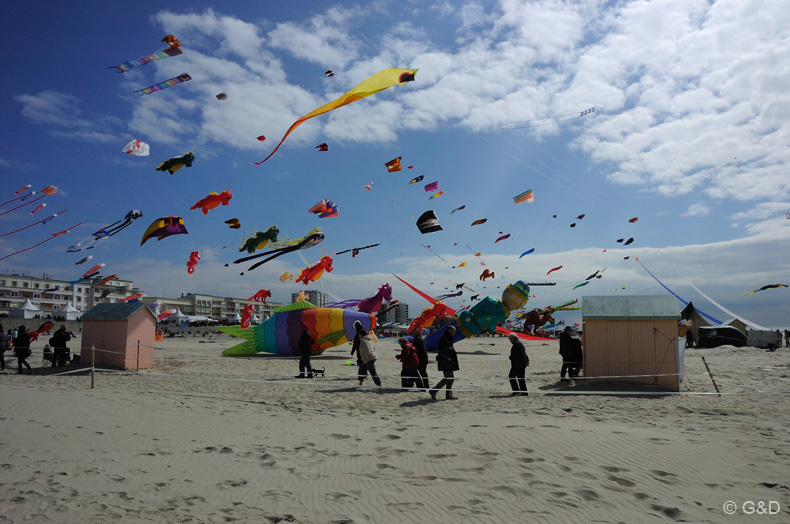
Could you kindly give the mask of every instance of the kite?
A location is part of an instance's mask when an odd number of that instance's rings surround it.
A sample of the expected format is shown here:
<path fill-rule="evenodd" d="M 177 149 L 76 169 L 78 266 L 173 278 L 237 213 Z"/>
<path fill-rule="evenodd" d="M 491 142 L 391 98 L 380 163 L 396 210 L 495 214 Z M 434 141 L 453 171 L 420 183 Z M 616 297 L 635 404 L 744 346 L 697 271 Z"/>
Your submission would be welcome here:
<path fill-rule="evenodd" d="M 402 170 L 401 161 L 402 157 L 398 157 L 394 159 L 385 163 L 388 173 L 398 172 Z M 423 178 L 421 175 L 420 180 Z"/>
<path fill-rule="evenodd" d="M 141 96 L 150 94 L 157 91 L 185 82 L 190 81 L 191 77 L 189 74 L 185 73 L 175 77 L 171 78 L 167 80 L 139 90 L 134 91 Z"/>
<path fill-rule="evenodd" d="M 265 263 L 284 254 L 303 249 L 311 248 L 324 240 L 324 236 L 320 228 L 313 228 L 306 236 L 299 238 L 276 241 L 272 241 L 272 243 L 269 247 L 274 248 L 269 251 L 241 258 L 235 261 L 234 264 L 244 262 L 261 257 L 267 257 L 262 260 L 252 265 L 248 270 L 253 270 Z"/>
<path fill-rule="evenodd" d="M 172 175 L 183 167 L 191 167 L 193 162 L 195 159 L 193 152 L 188 152 L 182 156 L 172 158 L 159 165 L 156 169 L 158 171 L 168 171 Z"/>
<path fill-rule="evenodd" d="M 763 291 L 769 289 L 785 288 L 789 286 L 788 285 L 782 284 L 774 284 L 770 285 L 766 285 L 760 288 L 755 290 L 750 291 L 745 295 L 751 295 L 760 291 Z"/>
<path fill-rule="evenodd" d="M 115 66 L 109 66 L 109 70 L 115 68 L 118 73 L 123 73 L 133 68 L 145 65 L 152 61 L 164 59 L 172 56 L 176 56 L 182 54 L 182 51 L 178 45 L 174 46 L 171 43 L 171 47 L 160 52 L 154 53 L 148 56 L 141 57 L 135 60 L 131 60 Z"/>
<path fill-rule="evenodd" d="M 480 300 L 479 299 L 480 294 L 477 294 L 470 297 L 470 301 Z"/>
<path fill-rule="evenodd" d="M 284 283 L 288 280 L 293 280 L 293 275 L 286 271 L 287 272 L 283 273 L 279 278 L 282 283 Z"/>
<path fill-rule="evenodd" d="M 423 189 L 427 192 L 436 191 L 438 188 L 438 181 L 437 181 L 426 184 Z"/>
<path fill-rule="evenodd" d="M 248 301 L 262 302 L 265 305 L 267 305 L 266 298 L 271 298 L 272 295 L 270 291 L 265 289 L 261 289 L 248 299 Z"/>
<path fill-rule="evenodd" d="M 229 228 L 234 229 L 240 229 L 241 225 L 239 219 L 237 218 L 231 218 L 233 219 L 226 220 L 225 223 L 229 225 Z"/>
<path fill-rule="evenodd" d="M 487 223 L 487 218 L 483 218 L 485 219 L 479 219 L 472 222 L 471 226 L 480 225 L 485 223 L 486 221 Z"/>
<path fill-rule="evenodd" d="M 143 216 L 142 212 L 138 210 L 131 210 L 126 214 L 124 218 L 109 225 L 95 232 L 85 239 L 78 243 L 69 247 L 66 252 L 77 252 L 86 249 L 92 249 L 110 237 L 113 236 L 127 227 L 135 220 Z M 83 243 L 88 242 L 87 245 Z"/>
<path fill-rule="evenodd" d="M 50 185 L 41 190 L 42 195 L 28 202 L 15 207 L 0 214 L 2 216 L 22 207 L 23 207 L 38 201 L 48 195 L 51 195 L 57 192 L 57 186 Z M 11 202 L 18 201 L 24 202 L 29 198 L 39 193 L 36 191 L 31 191 L 31 192 L 16 198 L 7 201 L 0 204 L 2 206 Z"/>
<path fill-rule="evenodd" d="M 531 248 L 523 253 L 519 256 L 519 259 L 525 256 L 526 255 L 533 253 L 535 250 L 535 248 Z"/>
<path fill-rule="evenodd" d="M 495 274 L 488 269 L 485 269 L 481 274 L 479 278 L 479 280 L 484 281 L 488 278 L 495 278 Z"/>
<path fill-rule="evenodd" d="M 497 243 L 502 240 L 504 240 L 510 237 L 510 234 L 506 234 L 497 238 L 494 243 L 496 244 Z"/>
<path fill-rule="evenodd" d="M 551 269 L 547 272 L 547 275 L 553 272 L 554 271 L 561 269 L 564 266 L 560 265 L 562 266 L 558 266 Z"/>
<path fill-rule="evenodd" d="M 419 176 L 414 178 L 409 181 L 409 184 L 414 184 L 419 182 L 423 180 L 425 176 L 421 175 Z"/>
<path fill-rule="evenodd" d="M 316 145 L 316 149 L 319 149 L 319 152 L 323 152 L 328 151 L 328 146 L 326 143 L 322 143 L 317 146 Z"/>
<path fill-rule="evenodd" d="M 576 223 L 571 223 L 569 227 L 574 228 L 576 227 Z"/>
<path fill-rule="evenodd" d="M 330 77 L 334 76 L 334 74 L 332 70 L 328 70 L 323 73 L 327 76 L 325 77 Z"/>
<path fill-rule="evenodd" d="M 20 253 L 25 252 L 34 248 L 59 236 L 67 234 L 71 231 L 70 230 L 82 224 L 83 223 L 79 223 L 74 225 L 67 229 L 54 233 L 52 233 L 50 237 L 34 245 L 29 247 L 9 254 L 1 258 L 0 257 L 0 261 Z"/>
<path fill-rule="evenodd" d="M 167 34 L 161 41 L 169 44 L 169 45 L 171 49 L 180 47 L 180 42 L 177 38 L 170 34 Z"/>
<path fill-rule="evenodd" d="M 534 202 L 534 196 L 533 192 L 530 188 L 529 190 L 523 192 L 513 197 L 514 203 L 529 202 Z"/>
<path fill-rule="evenodd" d="M 598 274 L 601 273 L 607 268 L 605 268 L 601 270 L 598 270 L 592 274 L 588 276 L 585 280 L 590 280 L 593 278 L 598 278 L 599 280 L 603 276 Z"/>
<path fill-rule="evenodd" d="M 209 210 L 216 208 L 220 205 L 227 206 L 232 198 L 231 190 L 226 190 L 220 193 L 212 192 L 202 199 L 196 202 L 190 209 L 192 210 L 201 208 L 204 215 L 207 215 Z"/>
<path fill-rule="evenodd" d="M 336 217 L 338 216 L 338 209 L 336 205 L 331 200 L 323 199 L 307 211 L 314 214 L 319 215 L 319 218 Z"/>
<path fill-rule="evenodd" d="M 427 308 L 416 318 L 411 323 L 407 331 L 410 332 L 416 329 L 422 330 L 431 326 L 437 318 L 444 318 L 451 315 L 454 315 L 454 311 L 439 301 L 434 304 L 433 307 Z"/>
<path fill-rule="evenodd" d="M 463 205 L 459 207 L 454 209 L 450 212 L 451 216 L 454 212 L 459 211 L 465 209 L 465 205 Z"/>
<path fill-rule="evenodd" d="M 266 137 L 263 135 L 261 135 L 256 138 L 257 140 L 262 142 L 266 140 Z"/>
<path fill-rule="evenodd" d="M 622 285 L 622 286 L 617 287 L 606 291 L 607 293 L 615 291 L 626 288 L 626 285 Z"/>
<path fill-rule="evenodd" d="M 551 116 L 546 118 L 527 121 L 521 121 L 504 123 L 500 124 L 500 129 L 522 129 L 547 125 L 556 124 L 567 121 L 581 118 L 595 111 L 594 105 L 593 107 L 580 111 L 567 114 Z"/>
<path fill-rule="evenodd" d="M 187 263 L 186 262 L 188 274 L 193 274 L 200 259 L 199 251 L 191 251 L 189 259 Z"/>
<path fill-rule="evenodd" d="M 238 249 L 239 252 L 246 251 L 249 253 L 254 253 L 256 249 L 264 248 L 269 242 L 276 242 L 279 234 L 279 230 L 276 225 L 274 225 L 267 229 L 265 232 L 259 231 L 251 238 L 246 238 L 242 247 Z"/>
<path fill-rule="evenodd" d="M 274 150 L 263 160 L 254 164 L 260 165 L 273 156 L 288 136 L 306 120 L 328 112 L 384 90 L 396 84 L 402 84 L 414 80 L 417 69 L 398 69 L 392 68 L 383 70 L 371 76 L 337 99 L 326 104 L 301 117 L 292 124 Z"/>
<path fill-rule="evenodd" d="M 381 244 L 377 243 L 376 244 L 355 248 L 345 250 L 338 252 L 332 254 L 337 255 L 339 255 L 344 254 L 350 252 L 352 252 L 352 258 L 356 256 L 359 252 L 359 251 L 370 248 L 375 247 L 380 245 Z"/>
<path fill-rule="evenodd" d="M 318 280 L 323 275 L 324 271 L 330 272 L 334 269 L 332 265 L 333 259 L 326 255 L 321 258 L 319 262 L 302 270 L 299 277 L 295 279 L 295 283 L 302 282 L 305 286 L 309 285 L 309 282 Z"/>
<path fill-rule="evenodd" d="M 104 278 L 95 285 L 100 287 L 104 285 L 110 281 L 117 278 L 118 276 L 117 274 L 113 274 Z"/>
<path fill-rule="evenodd" d="M 312 351 L 314 355 L 319 355 L 329 348 L 344 344 L 352 340 L 357 332 L 352 325 L 359 320 L 366 331 L 374 329 L 376 325 L 376 315 L 341 308 L 319 308 L 304 299 L 293 304 L 275 309 L 271 317 L 249 331 L 245 331 L 239 326 L 231 326 L 219 328 L 223 332 L 244 339 L 242 343 L 225 350 L 222 355 L 229 356 L 252 355 L 261 352 L 298 356 L 300 352 L 298 345 L 301 335 L 301 326 L 305 325 L 314 341 Z"/>
<path fill-rule="evenodd" d="M 631 256 L 628 256 L 624 257 L 624 260 L 628 260 L 630 257 Z"/>
<path fill-rule="evenodd" d="M 356 305 L 359 312 L 368 313 L 374 314 L 378 312 L 383 302 L 388 302 L 392 300 L 392 288 L 387 282 L 378 289 L 377 293 L 372 296 L 360 301 Z"/>
<path fill-rule="evenodd" d="M 370 183 L 362 188 L 365 190 L 370 191 L 372 190 L 372 187 L 373 181 L 370 181 Z"/>
<path fill-rule="evenodd" d="M 85 279 L 90 277 L 94 275 L 100 271 L 105 265 L 103 262 L 92 267 L 83 274 L 81 278 Z"/>
<path fill-rule="evenodd" d="M 576 219 L 580 220 L 584 218 L 585 216 L 585 214 L 581 214 L 577 216 Z"/>
<path fill-rule="evenodd" d="M 1 234 L 0 233 L 0 237 L 8 236 L 24 230 L 39 224 L 45 224 L 56 217 L 60 214 L 67 212 L 67 210 L 63 210 L 48 217 L 44 219 L 35 222 L 29 225 L 7 233 Z"/>
<path fill-rule="evenodd" d="M 131 140 L 122 150 L 123 152 L 137 156 L 149 156 L 150 150 L 149 145 L 139 140 Z"/>
<path fill-rule="evenodd" d="M 634 217 L 628 220 L 629 223 L 634 223 L 638 221 L 638 217 Z"/>
<path fill-rule="evenodd" d="M 626 246 L 634 242 L 634 238 L 632 237 L 631 237 L 622 244 L 625 246 Z"/>
<path fill-rule="evenodd" d="M 304 291 L 300 291 L 297 296 L 293 301 L 295 304 L 304 300 L 305 301 L 307 300 L 307 296 Z"/>
<path fill-rule="evenodd" d="M 88 256 L 83 258 L 77 262 L 76 261 L 75 265 L 79 265 L 84 263 L 92 259 L 94 257 L 91 255 Z"/>
<path fill-rule="evenodd" d="M 440 191 L 434 194 L 429 197 L 429 200 L 432 199 L 439 197 L 443 195 L 443 191 Z"/>
<path fill-rule="evenodd" d="M 100 296 L 100 298 L 105 298 L 111 294 L 119 291 L 123 291 L 125 289 L 124 288 L 117 286 L 112 286 L 108 288 L 105 288 L 102 292 Z"/>
<path fill-rule="evenodd" d="M 183 218 L 176 216 L 167 216 L 155 220 L 146 230 L 141 240 L 141 246 L 153 237 L 157 237 L 157 240 L 160 241 L 164 238 L 174 235 L 181 234 L 189 234 L 184 223 Z"/>
<path fill-rule="evenodd" d="M 421 233 L 424 234 L 437 231 L 442 230 L 442 228 L 439 222 L 438 218 L 433 210 L 430 210 L 425 212 L 421 215 L 417 221 L 417 226 Z"/>
<path fill-rule="evenodd" d="M 120 302 L 131 302 L 139 300 L 139 299 L 144 297 L 146 295 L 143 293 L 138 293 L 122 298 L 117 301 Z"/>
<path fill-rule="evenodd" d="M 582 287 L 590 283 L 588 282 L 590 281 L 585 281 L 585 282 L 578 284 L 572 288 L 572 290 L 576 289 L 580 287 Z"/>
<path fill-rule="evenodd" d="M 223 92 L 216 95 L 215 95 L 218 100 L 226 100 L 227 98 L 227 93 Z"/>
<path fill-rule="evenodd" d="M 14 193 L 17 195 L 22 192 L 32 187 L 32 185 L 30 184 L 28 184 L 22 187 Z"/>
<path fill-rule="evenodd" d="M 29 340 L 32 343 L 37 339 L 40 334 L 44 333 L 48 333 L 55 325 L 50 321 L 46 321 L 48 322 L 43 323 L 39 328 L 33 331 L 28 332 Z"/>
<path fill-rule="evenodd" d="M 463 262 L 457 266 L 458 268 L 465 267 L 466 267 L 466 262 Z"/>

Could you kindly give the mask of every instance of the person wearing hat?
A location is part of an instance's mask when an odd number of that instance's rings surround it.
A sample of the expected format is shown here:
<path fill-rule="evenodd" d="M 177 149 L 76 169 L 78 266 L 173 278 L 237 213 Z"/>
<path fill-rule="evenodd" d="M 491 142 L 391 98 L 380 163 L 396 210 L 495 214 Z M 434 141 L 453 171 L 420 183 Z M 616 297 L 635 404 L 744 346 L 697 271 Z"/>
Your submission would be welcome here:
<path fill-rule="evenodd" d="M 510 384 L 513 391 L 510 396 L 528 396 L 525 375 L 526 369 L 529 365 L 529 359 L 523 344 L 515 333 L 510 333 L 509 338 L 512 345 L 510 354 L 511 368 L 509 374 Z"/>
<path fill-rule="evenodd" d="M 446 400 L 456 400 L 452 393 L 452 385 L 454 381 L 454 371 L 460 370 L 457 355 L 453 345 L 456 328 L 450 325 L 440 339 L 438 345 L 437 362 L 439 371 L 443 373 L 444 378 L 432 388 L 428 392 L 435 401 L 438 392 L 441 388 L 446 386 Z"/>
<path fill-rule="evenodd" d="M 358 351 L 361 364 L 359 373 L 360 385 L 363 384 L 366 374 L 370 373 L 371 377 L 376 385 L 380 387 L 382 383 L 376 371 L 375 364 L 377 357 L 375 350 L 375 344 L 377 341 L 374 331 L 366 332 L 360 322 L 357 328 L 357 334 L 359 337 L 359 342 Z"/>
<path fill-rule="evenodd" d="M 428 355 L 421 332 L 421 329 L 416 328 L 411 332 L 412 338 L 412 344 L 416 349 L 419 362 L 418 369 L 420 379 L 417 385 L 420 389 L 429 389 L 429 384 L 428 379 L 427 368 L 429 361 Z"/>

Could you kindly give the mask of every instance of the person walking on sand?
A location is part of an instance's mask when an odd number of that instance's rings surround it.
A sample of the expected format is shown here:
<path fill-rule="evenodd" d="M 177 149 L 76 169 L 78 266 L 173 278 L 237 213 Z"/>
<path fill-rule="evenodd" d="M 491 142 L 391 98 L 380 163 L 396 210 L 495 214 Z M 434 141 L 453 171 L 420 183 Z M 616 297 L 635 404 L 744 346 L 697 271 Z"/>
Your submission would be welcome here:
<path fill-rule="evenodd" d="M 403 389 L 410 389 L 414 384 L 419 388 L 423 382 L 418 372 L 419 361 L 416 349 L 406 338 L 400 337 L 398 342 L 402 350 L 400 354 L 396 355 L 396 359 L 400 360 L 402 363 L 401 380 Z"/>
<path fill-rule="evenodd" d="M 427 368 L 429 361 L 428 355 L 421 332 L 421 329 L 415 328 L 411 333 L 413 338 L 412 343 L 416 350 L 419 362 L 418 369 L 420 379 L 417 385 L 420 389 L 428 390 L 430 386 L 428 380 Z"/>
<path fill-rule="evenodd" d="M 313 378 L 312 368 L 310 359 L 312 354 L 312 347 L 314 343 L 314 340 L 310 334 L 306 325 L 302 324 L 301 329 L 302 333 L 298 345 L 300 353 L 299 370 L 300 374 L 294 377 L 297 378 Z"/>
<path fill-rule="evenodd" d="M 22 365 L 26 366 L 29 374 L 32 374 L 31 366 L 25 360 L 31 355 L 29 334 L 28 336 L 25 326 L 20 326 L 17 331 L 17 334 L 14 340 L 14 348 L 18 362 L 18 374 L 22 375 Z"/>
<path fill-rule="evenodd" d="M 366 366 L 362 360 L 359 350 L 361 339 L 366 333 L 360 320 L 355 320 L 352 324 L 356 332 L 352 344 L 351 356 L 353 356 L 356 352 L 357 358 L 358 374 L 359 386 L 362 386 L 366 377 L 367 377 L 368 371 Z"/>
<path fill-rule="evenodd" d="M 446 386 L 446 400 L 454 400 L 458 398 L 452 395 L 452 387 L 454 380 L 454 371 L 460 370 L 456 351 L 453 345 L 456 328 L 450 325 L 440 339 L 438 345 L 437 362 L 439 371 L 443 373 L 444 378 L 431 389 L 429 391 L 432 399 L 436 399 L 438 390 Z"/>
<path fill-rule="evenodd" d="M 363 328 L 360 334 L 360 342 L 359 349 L 360 357 L 364 365 L 367 372 L 369 372 L 376 386 L 381 387 L 382 383 L 376 370 L 375 365 L 377 357 L 375 350 L 375 344 L 377 340 L 374 332 L 372 331 L 365 333 Z M 364 375 L 360 381 L 361 386 L 364 379 Z"/>
<path fill-rule="evenodd" d="M 529 365 L 529 359 L 523 344 L 515 333 L 510 333 L 509 338 L 512 345 L 510 354 L 511 368 L 509 374 L 510 385 L 513 392 L 510 396 L 528 396 L 525 375 L 526 369 Z"/>
<path fill-rule="evenodd" d="M 0 371 L 5 371 L 5 361 L 4 354 L 6 350 L 7 352 L 8 346 L 8 335 L 0 324 L 0 362 L 1 366 Z"/>
<path fill-rule="evenodd" d="M 566 326 L 559 339 L 559 353 L 562 357 L 563 363 L 561 369 L 560 376 L 560 382 L 566 382 L 570 379 L 565 378 L 567 371 L 572 377 L 573 367 L 572 363 L 573 345 L 574 341 L 571 335 L 571 326 Z"/>

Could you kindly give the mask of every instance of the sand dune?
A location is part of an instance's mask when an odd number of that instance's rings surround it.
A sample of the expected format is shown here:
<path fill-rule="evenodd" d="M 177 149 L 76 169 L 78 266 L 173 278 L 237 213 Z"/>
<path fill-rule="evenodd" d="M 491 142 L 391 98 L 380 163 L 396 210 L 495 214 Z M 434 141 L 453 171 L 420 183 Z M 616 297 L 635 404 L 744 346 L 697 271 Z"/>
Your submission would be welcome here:
<path fill-rule="evenodd" d="M 16 363 L 7 352 L 10 373 L 0 376 L 2 411 L 0 522 L 305 522 L 516 522 L 744 522 L 759 516 L 727 516 L 721 508 L 726 501 L 778 501 L 783 515 L 762 516 L 761 522 L 787 520 L 790 502 L 787 404 L 790 397 L 790 350 L 769 353 L 753 348 L 688 349 L 682 396 L 599 394 L 602 390 L 620 393 L 618 386 L 558 385 L 559 358 L 556 343 L 530 342 L 527 348 L 532 364 L 527 373 L 530 397 L 511 397 L 507 380 L 509 344 L 505 338 L 476 338 L 457 344 L 461 368 L 456 381 L 456 401 L 431 401 L 427 393 L 399 391 L 398 347 L 390 340 L 380 339 L 378 367 L 386 388 L 358 387 L 346 345 L 313 359 L 314 366 L 326 368 L 326 378 L 295 380 L 298 360 L 274 357 L 227 358 L 219 353 L 235 342 L 225 336 L 211 341 L 195 338 L 165 340 L 157 349 L 155 369 L 137 374 L 98 373 L 93 391 L 87 374 L 16 376 Z M 699 356 L 705 356 L 724 395 L 717 397 Z M 430 367 L 432 385 L 439 375 Z"/>

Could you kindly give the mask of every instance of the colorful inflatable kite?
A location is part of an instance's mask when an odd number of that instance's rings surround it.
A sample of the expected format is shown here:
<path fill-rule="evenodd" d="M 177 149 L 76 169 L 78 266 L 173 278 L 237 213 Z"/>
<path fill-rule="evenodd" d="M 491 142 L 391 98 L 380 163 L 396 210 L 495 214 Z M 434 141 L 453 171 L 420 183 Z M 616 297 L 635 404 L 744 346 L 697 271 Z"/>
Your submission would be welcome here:
<path fill-rule="evenodd" d="M 510 234 L 506 234 L 497 238 L 494 243 L 496 244 L 497 243 L 502 240 L 504 240 L 510 237 Z"/>
<path fill-rule="evenodd" d="M 571 289 L 574 290 L 580 287 L 582 287 L 590 283 L 588 282 L 590 281 L 585 281 L 585 282 L 578 284 Z"/>
<path fill-rule="evenodd" d="M 312 349 L 313 355 L 320 355 L 326 349 L 347 343 L 354 338 L 356 331 L 353 326 L 354 321 L 360 321 L 366 331 L 376 328 L 376 315 L 346 309 L 318 308 L 305 300 L 273 310 L 274 314 L 267 320 L 247 332 L 236 326 L 221 327 L 220 331 L 245 339 L 242 343 L 226 350 L 222 354 L 226 356 L 250 355 L 261 352 L 265 352 L 286 355 L 299 355 L 298 343 L 301 336 L 301 326 L 305 325 L 315 342 Z"/>
<path fill-rule="evenodd" d="M 240 229 L 241 225 L 241 224 L 238 218 L 231 218 L 233 219 L 226 220 L 225 223 L 229 225 L 229 228 L 234 229 Z"/>
<path fill-rule="evenodd" d="M 131 140 L 122 150 L 123 152 L 137 156 L 149 156 L 150 150 L 149 145 L 139 140 Z"/>
<path fill-rule="evenodd" d="M 182 218 L 177 216 L 167 216 L 155 220 L 146 230 L 141 240 L 141 246 L 153 237 L 157 237 L 157 240 L 160 241 L 165 238 L 173 235 L 184 234 L 189 234 Z"/>
<path fill-rule="evenodd" d="M 226 100 L 228 97 L 227 93 L 223 92 L 216 95 L 215 95 L 218 100 Z"/>
<path fill-rule="evenodd" d="M 169 34 L 168 37 L 172 37 L 176 43 L 176 45 L 171 44 L 169 48 L 151 55 L 142 57 L 135 60 L 128 61 L 118 65 L 108 67 L 111 69 L 115 68 L 118 73 L 123 73 L 133 68 L 145 65 L 152 61 L 164 59 L 172 56 L 176 56 L 182 54 L 182 51 L 179 46 L 180 44 L 176 38 Z"/>
<path fill-rule="evenodd" d="M 387 282 L 378 289 L 376 294 L 358 302 L 357 307 L 358 311 L 366 313 L 376 314 L 379 310 L 383 302 L 388 302 L 392 300 L 392 288 Z"/>
<path fill-rule="evenodd" d="M 286 271 L 287 272 L 283 273 L 279 278 L 282 283 L 284 283 L 288 280 L 293 280 L 293 275 Z"/>
<path fill-rule="evenodd" d="M 77 262 L 75 262 L 75 265 L 80 265 L 92 259 L 94 257 L 91 255 L 88 256 L 83 258 Z"/>
<path fill-rule="evenodd" d="M 438 188 L 438 181 L 434 181 L 434 182 L 429 183 L 424 186 L 424 190 L 427 192 L 436 191 Z"/>
<path fill-rule="evenodd" d="M 273 156 L 288 136 L 306 120 L 333 110 L 379 92 L 397 84 L 402 84 L 414 80 L 417 69 L 398 69 L 392 68 L 383 70 L 371 76 L 337 99 L 324 105 L 301 117 L 292 124 L 274 150 L 263 160 L 255 165 L 260 165 Z"/>
<path fill-rule="evenodd" d="M 438 218 L 433 210 L 430 210 L 425 212 L 421 215 L 417 221 L 417 226 L 421 233 L 424 234 L 437 231 L 442 230 L 442 228 L 439 222 Z"/>
<path fill-rule="evenodd" d="M 261 289 L 248 299 L 248 301 L 262 302 L 265 305 L 267 305 L 266 298 L 270 298 L 272 295 L 270 291 L 265 289 Z"/>
<path fill-rule="evenodd" d="M 562 266 L 558 266 L 551 269 L 547 272 L 547 275 L 553 272 L 562 268 L 564 266 L 560 265 Z"/>
<path fill-rule="evenodd" d="M 168 171 L 172 175 L 183 167 L 191 167 L 193 162 L 195 159 L 193 152 L 189 152 L 180 157 L 175 157 L 170 159 L 159 165 L 156 169 L 158 171 Z"/>
<path fill-rule="evenodd" d="M 638 221 L 638 217 L 634 217 L 628 220 L 629 223 L 636 223 Z"/>
<path fill-rule="evenodd" d="M 258 231 L 253 237 L 247 238 L 241 248 L 238 249 L 239 252 L 245 251 L 249 253 L 254 253 L 256 249 L 264 248 L 269 242 L 276 242 L 279 234 L 279 230 L 276 225 L 269 227 L 266 231 Z"/>
<path fill-rule="evenodd" d="M 434 194 L 429 197 L 429 200 L 439 197 L 443 195 L 443 191 L 440 191 Z"/>
<path fill-rule="evenodd" d="M 302 282 L 305 286 L 309 286 L 309 282 L 319 280 L 325 271 L 330 272 L 333 270 L 332 262 L 333 264 L 333 259 L 327 255 L 326 255 L 321 258 L 319 262 L 302 270 L 299 277 L 295 279 L 296 283 Z"/>
<path fill-rule="evenodd" d="M 419 182 L 423 180 L 425 176 L 421 175 L 419 176 L 414 178 L 409 181 L 409 184 L 414 184 Z"/>
<path fill-rule="evenodd" d="M 773 289 L 784 288 L 788 287 L 788 285 L 782 284 L 773 284 L 771 285 L 766 285 L 758 289 L 747 292 L 746 295 L 751 295 L 756 293 L 760 291 L 763 291 L 769 289 Z"/>
<path fill-rule="evenodd" d="M 100 287 L 117 278 L 119 276 L 116 274 L 112 274 L 102 279 L 102 280 L 95 284 L 96 286 Z"/>
<path fill-rule="evenodd" d="M 176 77 L 171 78 L 167 80 L 139 90 L 134 91 L 141 96 L 149 94 L 181 83 L 186 82 L 192 80 L 189 74 L 184 73 Z"/>
<path fill-rule="evenodd" d="M 471 226 L 480 225 L 485 223 L 486 221 L 487 223 L 487 218 L 482 218 L 484 219 L 478 219 L 471 223 Z"/>
<path fill-rule="evenodd" d="M 193 274 L 200 259 L 199 251 L 191 251 L 189 259 L 187 263 L 186 262 L 188 274 Z"/>
<path fill-rule="evenodd" d="M 452 215 L 454 212 L 459 211 L 465 209 L 465 205 L 463 205 L 459 207 L 452 210 L 450 214 Z"/>
<path fill-rule="evenodd" d="M 336 217 L 338 216 L 338 210 L 337 205 L 332 202 L 331 200 L 323 199 L 315 205 L 308 210 L 309 213 L 317 214 L 319 218 Z"/>
<path fill-rule="evenodd" d="M 212 192 L 202 199 L 196 202 L 190 209 L 192 210 L 201 208 L 204 215 L 207 215 L 209 210 L 216 208 L 220 205 L 227 206 L 232 198 L 231 190 L 226 190 L 220 193 Z"/>
<path fill-rule="evenodd" d="M 324 152 L 328 151 L 328 146 L 326 143 L 322 143 L 315 147 L 320 151 L 318 152 Z"/>
<path fill-rule="evenodd" d="M 533 253 L 535 250 L 535 248 L 531 248 L 523 253 L 519 256 L 519 259 L 525 256 L 526 255 Z"/>
<path fill-rule="evenodd" d="M 479 280 L 484 281 L 488 278 L 495 278 L 495 274 L 488 269 L 485 269 L 481 274 L 479 278 Z"/>
<path fill-rule="evenodd" d="M 402 157 L 398 157 L 385 163 L 388 173 L 398 172 L 402 170 L 401 161 Z M 419 176 L 420 180 L 424 177 L 420 177 Z"/>

